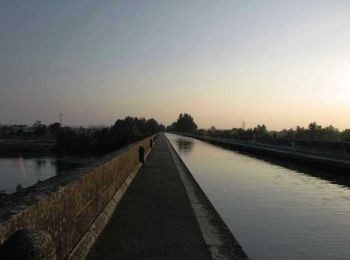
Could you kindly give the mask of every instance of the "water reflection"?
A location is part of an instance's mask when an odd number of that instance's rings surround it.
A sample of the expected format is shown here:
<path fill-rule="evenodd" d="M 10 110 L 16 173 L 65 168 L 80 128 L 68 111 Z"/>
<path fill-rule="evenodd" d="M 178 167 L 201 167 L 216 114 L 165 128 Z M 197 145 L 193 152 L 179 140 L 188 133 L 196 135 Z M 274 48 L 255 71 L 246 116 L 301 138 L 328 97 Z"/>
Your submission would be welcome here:
<path fill-rule="evenodd" d="M 41 165 L 45 165 L 46 164 L 46 160 L 40 159 L 36 159 L 36 163 L 40 168 Z"/>
<path fill-rule="evenodd" d="M 24 163 L 22 156 L 20 156 L 18 160 L 19 162 L 19 166 L 21 174 L 22 177 L 25 178 L 26 174 Z"/>
<path fill-rule="evenodd" d="M 189 153 L 191 153 L 194 144 L 192 140 L 189 139 L 177 138 L 176 137 L 175 141 L 177 145 L 178 149 L 180 153 L 180 154 L 185 155 Z"/>
<path fill-rule="evenodd" d="M 307 163 L 300 162 L 300 163 L 289 161 L 286 159 L 272 158 L 274 157 L 258 154 L 254 154 L 246 152 L 240 149 L 236 149 L 230 146 L 224 145 L 226 144 L 221 145 L 217 144 L 210 144 L 226 150 L 233 151 L 240 154 L 266 162 L 273 165 L 277 165 L 291 170 L 324 180 L 331 182 L 331 183 L 340 185 L 345 187 L 350 188 L 350 180 L 349 176 L 343 173 L 328 170 L 323 167 L 317 167 L 315 166 L 311 167 L 307 165 Z M 181 155 L 188 155 L 193 152 L 194 140 L 197 140 L 189 137 L 179 137 L 175 136 L 177 137 L 172 137 L 172 140 L 175 140 L 178 150 Z"/>
<path fill-rule="evenodd" d="M 167 134 L 170 141 L 179 153 L 181 157 L 224 220 L 248 254 L 251 259 L 350 259 L 350 251 L 347 244 L 350 239 L 350 184 L 345 175 L 334 174 L 332 171 L 311 169 L 304 165 L 295 164 L 267 158 L 248 156 L 194 139 L 181 137 Z M 193 143 L 190 152 L 180 153 L 177 143 L 179 138 Z"/>
<path fill-rule="evenodd" d="M 246 156 L 264 161 L 273 165 L 277 165 L 288 169 L 314 177 L 331 182 L 331 183 L 340 185 L 345 187 L 350 188 L 350 179 L 348 175 L 341 172 L 331 171 L 333 170 L 328 170 L 323 167 L 312 166 L 312 167 L 308 166 L 307 163 L 301 162 L 295 162 L 284 159 L 274 158 L 270 156 L 255 154 L 248 153 L 241 150 L 237 150 L 231 147 L 225 145 L 221 145 L 215 144 L 217 146 L 227 150 L 233 151 Z"/>
<path fill-rule="evenodd" d="M 53 165 L 56 169 L 56 173 L 59 174 L 60 174 L 77 166 L 82 164 L 87 161 L 85 161 L 80 159 L 76 160 L 62 159 L 51 160 L 51 165 Z"/>
<path fill-rule="evenodd" d="M 86 162 L 90 158 L 76 158 L 64 157 L 60 158 L 47 156 L 35 157 L 24 157 L 20 156 L 18 157 L 14 157 L 0 158 L 0 193 L 11 193 L 16 191 L 16 187 L 22 186 L 24 188 L 32 185 L 38 182 L 49 178 L 73 168 L 78 166 Z"/>

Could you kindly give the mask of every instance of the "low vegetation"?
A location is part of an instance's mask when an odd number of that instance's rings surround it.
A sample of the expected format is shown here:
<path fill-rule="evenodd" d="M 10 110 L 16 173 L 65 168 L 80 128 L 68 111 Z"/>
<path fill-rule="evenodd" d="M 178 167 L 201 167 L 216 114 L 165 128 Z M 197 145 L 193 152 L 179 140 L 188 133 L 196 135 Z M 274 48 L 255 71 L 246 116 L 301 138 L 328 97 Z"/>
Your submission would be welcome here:
<path fill-rule="evenodd" d="M 314 122 L 310 123 L 307 128 L 298 126 L 294 129 L 286 129 L 279 131 L 268 130 L 265 124 L 259 124 L 255 127 L 246 129 L 242 128 L 236 128 L 220 130 L 215 128 L 214 126 L 208 129 L 197 129 L 197 125 L 191 115 L 184 113 L 186 114 L 180 114 L 176 122 L 167 127 L 167 131 L 184 132 L 217 137 L 228 138 L 242 140 L 253 140 L 257 138 L 286 139 L 292 140 L 319 141 L 346 142 L 350 142 L 350 129 L 340 131 L 332 125 L 324 127 Z"/>

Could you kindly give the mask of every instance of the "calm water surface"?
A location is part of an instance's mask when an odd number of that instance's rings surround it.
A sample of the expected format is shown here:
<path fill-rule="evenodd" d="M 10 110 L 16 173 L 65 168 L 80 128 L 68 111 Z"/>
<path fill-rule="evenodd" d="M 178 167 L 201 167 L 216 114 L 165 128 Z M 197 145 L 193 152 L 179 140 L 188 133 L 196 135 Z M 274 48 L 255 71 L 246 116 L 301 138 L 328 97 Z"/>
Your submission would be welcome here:
<path fill-rule="evenodd" d="M 167 133 L 168 138 L 224 220 L 251 259 L 350 259 L 350 190 L 345 177 L 330 179 L 334 174 L 330 173 L 304 172 L 293 170 L 218 147 L 192 138 L 182 137 Z"/>
<path fill-rule="evenodd" d="M 11 193 L 16 191 L 16 187 L 19 183 L 24 188 L 30 186 L 34 184 L 39 180 L 44 180 L 54 176 L 62 172 L 77 166 L 81 165 L 83 162 L 81 158 L 72 158 L 66 157 L 60 158 L 45 156 L 35 157 L 20 157 L 0 158 L 0 192 Z"/>

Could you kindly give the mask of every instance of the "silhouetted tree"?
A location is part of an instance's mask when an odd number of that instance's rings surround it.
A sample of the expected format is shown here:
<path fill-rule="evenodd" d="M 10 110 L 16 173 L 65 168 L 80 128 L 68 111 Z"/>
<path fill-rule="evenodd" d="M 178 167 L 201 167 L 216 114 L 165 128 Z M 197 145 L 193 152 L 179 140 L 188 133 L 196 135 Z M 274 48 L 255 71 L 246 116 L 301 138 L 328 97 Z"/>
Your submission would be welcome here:
<path fill-rule="evenodd" d="M 322 140 L 329 141 L 339 141 L 340 139 L 340 134 L 339 130 L 331 125 L 322 129 Z"/>
<path fill-rule="evenodd" d="M 308 125 L 308 128 L 298 126 L 294 129 L 284 129 L 280 131 L 269 131 L 263 123 L 262 125 L 258 124 L 256 127 L 247 129 L 238 128 L 234 128 L 230 130 L 220 130 L 213 127 L 201 133 L 207 135 L 215 137 L 231 138 L 235 139 L 244 140 L 250 140 L 258 138 L 259 140 L 264 141 L 260 138 L 266 138 L 285 139 L 279 143 L 288 143 L 287 140 L 291 140 L 322 141 L 350 141 L 350 129 L 340 132 L 338 129 L 331 125 L 323 127 L 315 122 L 313 122 Z"/>
<path fill-rule="evenodd" d="M 308 128 L 309 132 L 309 137 L 311 140 L 315 140 L 318 135 L 319 137 L 319 134 L 320 130 L 321 132 L 322 126 L 316 124 L 318 123 L 314 122 L 312 123 L 310 123 Z"/>
<path fill-rule="evenodd" d="M 40 136 L 45 134 L 47 130 L 47 126 L 42 124 L 40 120 L 38 120 L 34 122 L 32 126 L 33 130 L 35 135 Z"/>
<path fill-rule="evenodd" d="M 176 131 L 176 122 L 173 122 L 171 125 L 167 126 L 167 131 Z"/>
<path fill-rule="evenodd" d="M 266 126 L 263 124 L 264 125 L 260 125 L 258 124 L 253 130 L 255 136 L 260 137 L 264 137 L 268 136 L 268 134 Z"/>
<path fill-rule="evenodd" d="M 350 129 L 345 129 L 341 134 L 341 140 L 345 142 L 350 142 Z"/>
<path fill-rule="evenodd" d="M 97 129 L 91 129 L 81 128 L 77 129 L 65 128 L 61 129 L 56 136 L 57 141 L 56 150 L 60 152 L 71 153 L 107 153 L 146 137 L 158 132 L 164 130 L 164 126 L 158 124 L 157 120 L 151 119 L 147 120 L 143 118 L 127 117 L 124 119 L 118 119 L 112 127 L 108 127 Z"/>
<path fill-rule="evenodd" d="M 175 131 L 182 132 L 192 133 L 196 131 L 197 130 L 197 126 L 194 120 L 190 114 L 184 113 L 183 115 L 182 112 L 179 116 L 179 117 L 176 122 L 171 125 L 173 126 Z"/>
<path fill-rule="evenodd" d="M 55 123 L 49 125 L 48 128 L 50 133 L 52 134 L 56 134 L 59 130 L 61 128 L 61 124 L 59 122 L 55 122 Z"/>

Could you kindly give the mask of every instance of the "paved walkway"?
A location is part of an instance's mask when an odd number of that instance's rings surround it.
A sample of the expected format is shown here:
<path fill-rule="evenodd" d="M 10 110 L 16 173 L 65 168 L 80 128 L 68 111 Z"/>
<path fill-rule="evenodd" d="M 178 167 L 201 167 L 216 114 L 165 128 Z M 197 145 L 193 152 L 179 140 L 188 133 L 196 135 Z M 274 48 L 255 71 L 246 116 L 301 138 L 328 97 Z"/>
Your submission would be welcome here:
<path fill-rule="evenodd" d="M 142 167 L 122 199 L 109 223 L 92 249 L 89 254 L 88 259 L 211 259 L 210 253 L 206 245 L 192 209 L 184 187 L 171 156 L 166 137 L 162 133 L 158 139 L 153 150 L 149 156 L 146 165 Z"/>

